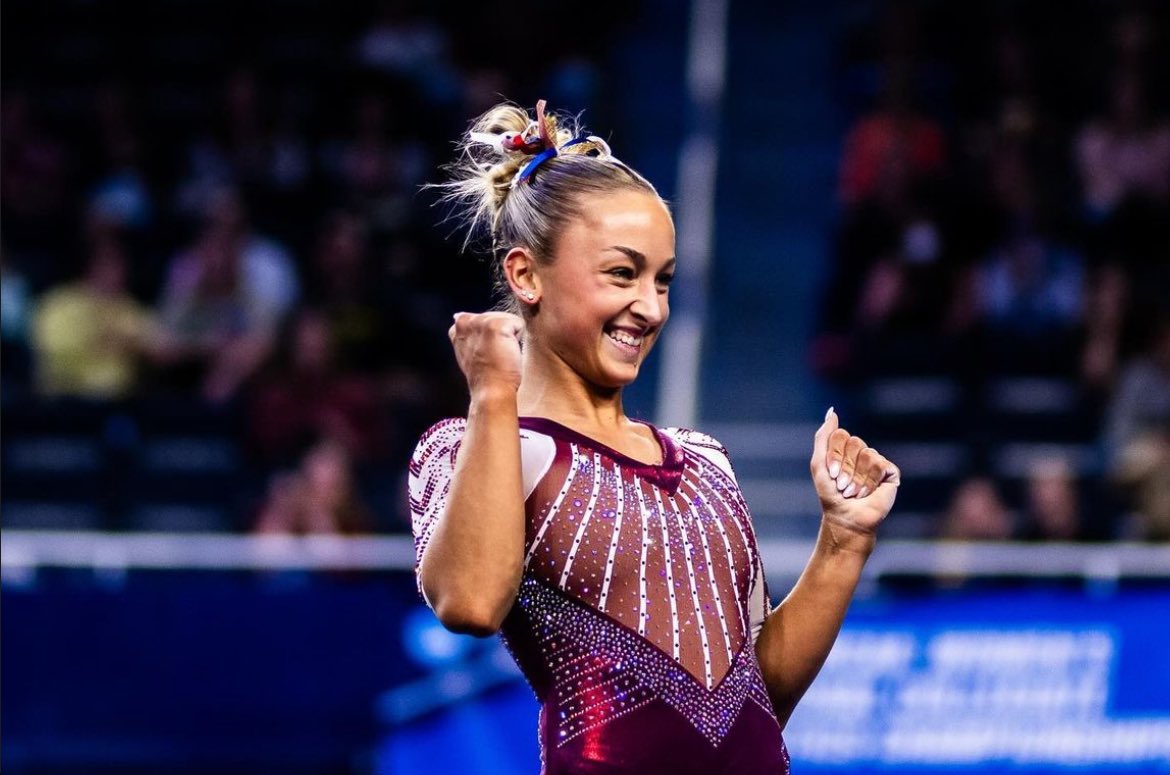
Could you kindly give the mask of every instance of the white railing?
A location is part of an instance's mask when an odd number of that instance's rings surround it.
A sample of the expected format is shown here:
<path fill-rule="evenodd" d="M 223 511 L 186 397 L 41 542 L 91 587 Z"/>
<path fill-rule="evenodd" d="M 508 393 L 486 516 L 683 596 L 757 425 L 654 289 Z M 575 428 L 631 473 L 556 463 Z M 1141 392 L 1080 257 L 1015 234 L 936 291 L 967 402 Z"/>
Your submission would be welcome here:
<path fill-rule="evenodd" d="M 345 538 L 328 536 L 306 537 L 247 536 L 214 534 L 119 533 L 7 530 L 0 534 L 0 564 L 6 577 L 50 567 L 88 568 L 99 570 L 162 569 L 249 570 L 340 570 L 411 571 L 414 560 L 413 540 L 408 536 Z M 1123 578 L 1170 579 L 1170 546 L 1129 543 L 1083 544 L 1059 543 L 1043 544 L 890 540 L 880 542 L 865 571 L 870 579 L 892 574 L 991 577 L 1081 577 L 1092 581 Z M 807 562 L 811 546 L 807 540 L 762 540 L 761 547 L 768 573 L 778 578 L 796 577 Z"/>

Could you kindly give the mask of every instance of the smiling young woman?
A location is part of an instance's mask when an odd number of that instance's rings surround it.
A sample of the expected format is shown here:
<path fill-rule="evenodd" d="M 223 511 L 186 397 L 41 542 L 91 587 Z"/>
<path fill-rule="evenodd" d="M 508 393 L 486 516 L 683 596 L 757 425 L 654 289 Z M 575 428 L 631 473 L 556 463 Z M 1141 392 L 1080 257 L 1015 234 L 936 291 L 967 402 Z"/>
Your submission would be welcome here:
<path fill-rule="evenodd" d="M 467 417 L 442 421 L 423 434 L 410 463 L 410 492 L 420 592 L 447 628 L 481 635 L 500 632 L 541 703 L 539 732 L 544 773 L 788 773 L 782 727 L 830 651 L 880 523 L 892 506 L 899 480 L 896 466 L 840 427 L 832 409 L 814 439 L 810 471 L 822 506 L 821 531 L 806 570 L 781 605 L 771 608 L 749 510 L 740 493 L 726 448 L 697 430 L 659 429 L 624 415 L 622 397 L 669 318 L 669 285 L 675 269 L 675 234 L 669 210 L 649 181 L 613 156 L 607 143 L 546 112 L 538 102 L 535 120 L 517 106 L 501 105 L 474 122 L 445 190 L 466 218 L 470 236 L 482 233 L 490 239 L 502 311 L 457 314 L 449 334 L 471 395 Z"/>

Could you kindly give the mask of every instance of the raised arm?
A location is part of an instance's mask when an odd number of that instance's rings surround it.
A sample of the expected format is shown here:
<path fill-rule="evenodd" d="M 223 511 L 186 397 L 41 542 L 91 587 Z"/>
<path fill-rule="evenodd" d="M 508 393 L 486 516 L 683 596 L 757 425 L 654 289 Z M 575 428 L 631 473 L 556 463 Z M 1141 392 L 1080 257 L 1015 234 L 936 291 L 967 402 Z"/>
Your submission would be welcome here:
<path fill-rule="evenodd" d="M 823 512 L 819 534 L 811 557 L 794 588 L 765 621 L 755 647 L 766 684 L 781 726 L 785 726 L 794 708 L 820 670 L 835 641 L 865 563 L 874 546 L 877 527 L 892 507 L 899 482 L 899 469 L 857 437 L 838 427 L 838 417 L 831 408 L 815 437 L 810 469 Z"/>
<path fill-rule="evenodd" d="M 459 365 L 467 378 L 471 396 L 466 431 L 459 447 L 446 504 L 420 558 L 418 573 L 422 592 L 442 623 L 453 631 L 485 636 L 497 632 L 514 601 L 522 575 L 525 523 L 517 401 L 521 360 L 519 339 L 524 327 L 523 319 L 507 313 L 458 314 L 449 332 Z"/>

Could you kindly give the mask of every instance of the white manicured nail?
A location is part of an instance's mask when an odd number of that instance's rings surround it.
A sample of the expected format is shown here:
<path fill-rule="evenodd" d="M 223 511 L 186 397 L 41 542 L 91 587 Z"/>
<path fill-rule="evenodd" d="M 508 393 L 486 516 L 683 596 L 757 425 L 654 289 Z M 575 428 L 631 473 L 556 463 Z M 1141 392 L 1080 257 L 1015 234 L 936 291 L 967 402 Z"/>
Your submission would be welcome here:
<path fill-rule="evenodd" d="M 852 497 L 856 490 L 855 484 L 851 483 L 842 493 L 843 497 L 847 498 Z"/>
<path fill-rule="evenodd" d="M 859 498 L 864 498 L 869 492 L 868 486 L 864 486 L 858 491 L 857 496 Z"/>
<path fill-rule="evenodd" d="M 835 461 L 830 464 L 829 471 L 830 477 L 836 479 L 840 472 L 841 466 L 839 461 Z"/>
<path fill-rule="evenodd" d="M 825 418 L 826 422 L 835 409 L 831 406 L 826 412 L 824 420 Z"/>
<path fill-rule="evenodd" d="M 851 481 L 851 475 L 847 473 L 840 475 L 837 481 L 837 487 L 839 491 L 844 491 Z"/>

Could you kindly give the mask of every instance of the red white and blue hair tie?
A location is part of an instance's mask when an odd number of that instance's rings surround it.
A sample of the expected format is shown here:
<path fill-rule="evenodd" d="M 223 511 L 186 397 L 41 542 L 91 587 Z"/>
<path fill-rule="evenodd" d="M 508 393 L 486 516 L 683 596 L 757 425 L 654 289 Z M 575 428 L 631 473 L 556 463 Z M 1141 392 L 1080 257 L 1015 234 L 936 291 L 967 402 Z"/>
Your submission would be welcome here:
<path fill-rule="evenodd" d="M 503 133 L 470 132 L 470 139 L 475 142 L 493 147 L 500 156 L 510 153 L 535 154 L 545 147 L 542 139 L 538 136 L 530 136 L 529 132 L 520 132 L 511 131 Z"/>
<path fill-rule="evenodd" d="M 527 162 L 513 180 L 513 186 L 531 177 L 540 164 L 557 155 L 566 148 L 582 143 L 591 142 L 597 146 L 597 155 L 604 157 L 611 157 L 611 151 L 607 143 L 599 137 L 592 135 L 587 136 L 579 136 L 563 144 L 559 149 L 552 147 L 546 149 Z"/>
<path fill-rule="evenodd" d="M 534 158 L 527 162 L 514 179 L 513 186 L 529 178 L 540 164 L 553 157 L 558 155 L 558 150 L 554 147 L 550 147 L 539 153 Z"/>
<path fill-rule="evenodd" d="M 536 120 L 530 121 L 524 131 L 510 131 L 501 133 L 483 132 L 470 132 L 470 139 L 474 142 L 490 146 L 501 156 L 512 154 L 534 155 L 524 165 L 512 180 L 512 186 L 530 178 L 540 165 L 569 147 L 588 142 L 595 146 L 583 155 L 613 157 L 608 145 L 602 138 L 592 135 L 578 136 L 557 147 L 554 125 L 545 116 L 546 100 L 539 100 L 536 106 Z"/>

